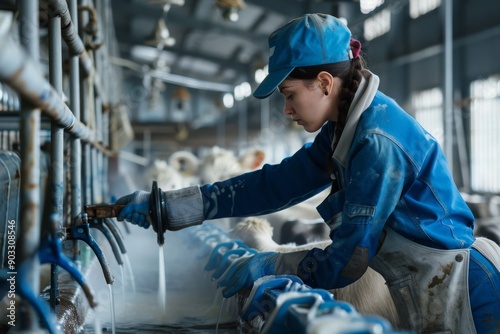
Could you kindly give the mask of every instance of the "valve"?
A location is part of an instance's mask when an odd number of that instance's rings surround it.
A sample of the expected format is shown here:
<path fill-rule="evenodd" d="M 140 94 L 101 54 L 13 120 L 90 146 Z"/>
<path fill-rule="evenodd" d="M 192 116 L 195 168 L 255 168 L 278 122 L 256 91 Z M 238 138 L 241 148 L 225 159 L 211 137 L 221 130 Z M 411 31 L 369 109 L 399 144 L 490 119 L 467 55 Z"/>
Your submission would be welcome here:
<path fill-rule="evenodd" d="M 167 229 L 167 225 L 168 217 L 167 219 L 166 201 L 164 193 L 158 186 L 157 182 L 153 180 L 149 206 L 150 222 L 154 231 L 157 233 L 157 242 L 159 246 L 163 245 L 165 241 L 164 234 Z M 88 205 L 83 208 L 90 218 L 112 218 L 117 217 L 121 209 L 123 209 L 124 205 L 108 204 L 100 204 L 96 205 Z"/>
<path fill-rule="evenodd" d="M 164 244 L 165 239 L 164 234 L 167 229 L 166 223 L 168 221 L 165 196 L 163 192 L 158 186 L 157 181 L 153 181 L 152 185 L 152 189 L 150 199 L 150 210 L 151 224 L 154 230 L 157 234 L 157 242 L 160 246 Z"/>

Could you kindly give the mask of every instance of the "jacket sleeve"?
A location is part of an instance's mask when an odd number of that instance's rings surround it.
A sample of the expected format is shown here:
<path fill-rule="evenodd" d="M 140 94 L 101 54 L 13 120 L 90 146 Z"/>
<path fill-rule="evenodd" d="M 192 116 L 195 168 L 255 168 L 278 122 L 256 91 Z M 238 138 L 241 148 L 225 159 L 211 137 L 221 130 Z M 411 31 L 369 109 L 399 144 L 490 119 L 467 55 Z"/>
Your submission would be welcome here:
<path fill-rule="evenodd" d="M 340 204 L 342 220 L 338 228 L 331 232 L 332 244 L 325 249 L 314 249 L 310 251 L 299 265 L 298 274 L 307 284 L 313 287 L 329 289 L 344 287 L 360 278 L 366 270 L 371 259 L 375 256 L 379 243 L 379 238 L 386 222 L 398 203 L 406 185 L 414 175 L 414 170 L 404 151 L 389 137 L 374 132 L 365 134 L 359 137 L 353 143 L 346 168 L 346 183 L 343 196 L 338 198 L 345 198 L 345 203 Z"/>
<path fill-rule="evenodd" d="M 301 202 L 315 195 L 330 185 L 331 181 L 327 172 L 327 159 L 330 152 L 333 124 L 329 122 L 325 124 L 312 143 L 307 143 L 292 156 L 284 159 L 278 164 L 272 165 L 266 164 L 261 169 L 219 182 L 204 185 L 200 187 L 203 198 L 205 220 L 228 217 L 240 217 L 267 214 L 281 210 Z"/>

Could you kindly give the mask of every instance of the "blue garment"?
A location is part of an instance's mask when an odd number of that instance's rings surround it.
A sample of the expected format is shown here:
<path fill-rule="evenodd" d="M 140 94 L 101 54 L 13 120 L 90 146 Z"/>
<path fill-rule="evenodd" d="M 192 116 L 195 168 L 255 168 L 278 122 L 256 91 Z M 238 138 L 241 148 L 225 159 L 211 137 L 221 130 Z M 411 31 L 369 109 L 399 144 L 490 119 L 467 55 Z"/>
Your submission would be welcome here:
<path fill-rule="evenodd" d="M 344 158 L 340 159 L 334 155 L 333 164 L 339 190 L 328 197 L 317 209 L 323 218 L 333 229 L 330 235 L 333 243 L 325 249 L 312 249 L 298 266 L 298 276 L 307 284 L 316 288 L 330 289 L 343 287 L 353 282 L 363 274 L 370 261 L 376 254 L 382 230 L 386 225 L 408 239 L 425 246 L 440 249 L 469 249 L 474 241 L 473 233 L 474 217 L 454 184 L 445 156 L 436 140 L 428 133 L 392 99 L 378 91 L 369 106 L 359 117 L 352 140 Z M 335 124 L 327 121 L 312 144 L 306 144 L 292 156 L 275 165 L 265 165 L 262 169 L 224 181 L 201 187 L 205 206 L 204 210 L 206 219 L 267 214 L 289 207 L 318 193 L 332 183 L 327 170 L 327 157 L 331 149 Z M 479 294 L 471 294 L 471 306 L 479 305 Z M 484 277 L 489 274 L 475 270 L 475 274 Z"/>
<path fill-rule="evenodd" d="M 489 333 L 493 334 L 498 333 L 500 326 L 500 274 L 490 262 L 476 250 L 472 248 L 470 253 L 469 272 L 469 292 L 471 305 L 471 309 L 477 333 L 484 334 Z"/>
<path fill-rule="evenodd" d="M 353 275 L 340 273 L 349 262 L 360 269 L 359 262 L 367 265 L 376 253 L 380 234 L 386 224 L 403 236 L 425 246 L 441 249 L 458 249 L 469 248 L 474 241 L 473 232 L 474 218 L 455 185 L 451 176 L 445 156 L 435 139 L 430 135 L 392 100 L 378 91 L 369 108 L 360 117 L 344 166 L 335 160 L 336 172 L 341 190 L 331 196 L 317 208 L 326 222 L 337 214 L 341 214 L 341 224 L 331 235 L 333 241 L 331 246 L 324 250 L 312 250 L 306 258 L 299 272 L 307 284 L 324 288 L 338 288 L 349 284 L 364 272 L 360 270 Z M 314 272 L 308 275 L 307 264 L 314 260 L 325 259 Z"/>
<path fill-rule="evenodd" d="M 436 140 L 430 135 L 392 99 L 378 91 L 370 106 L 361 114 L 344 166 L 337 160 L 333 161 L 340 190 L 327 198 L 317 209 L 326 223 L 340 213 L 343 221 L 331 234 L 333 242 L 328 248 L 311 250 L 299 269 L 299 274 L 307 285 L 328 289 L 342 287 L 353 282 L 355 278 L 342 276 L 341 272 L 351 259 L 356 247 L 367 250 L 366 266 L 376 252 L 381 231 L 386 224 L 408 239 L 426 246 L 442 249 L 469 248 L 474 241 L 473 230 L 474 218 L 455 185 L 449 171 L 446 159 Z M 275 165 L 265 165 L 262 169 L 220 182 L 200 187 L 204 198 L 206 219 L 267 214 L 289 207 L 315 195 L 331 184 L 327 168 L 327 158 L 331 148 L 335 124 L 327 121 L 313 142 L 305 145 L 292 156 Z M 320 266 L 313 271 L 306 268 L 312 258 Z"/>

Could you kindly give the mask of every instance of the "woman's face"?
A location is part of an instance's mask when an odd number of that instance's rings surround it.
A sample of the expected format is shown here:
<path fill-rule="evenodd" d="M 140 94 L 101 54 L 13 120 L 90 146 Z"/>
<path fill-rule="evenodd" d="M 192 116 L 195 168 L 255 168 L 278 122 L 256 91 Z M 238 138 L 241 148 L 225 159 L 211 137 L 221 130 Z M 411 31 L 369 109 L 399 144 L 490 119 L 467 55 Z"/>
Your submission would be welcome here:
<path fill-rule="evenodd" d="M 328 120 L 336 121 L 338 114 L 338 95 L 341 85 L 341 79 L 332 76 L 326 72 L 321 72 L 315 80 L 302 80 L 290 78 L 285 79 L 278 87 L 280 92 L 285 98 L 284 114 L 290 116 L 293 121 L 302 126 L 308 132 L 314 132 L 320 129 L 323 124 Z"/>

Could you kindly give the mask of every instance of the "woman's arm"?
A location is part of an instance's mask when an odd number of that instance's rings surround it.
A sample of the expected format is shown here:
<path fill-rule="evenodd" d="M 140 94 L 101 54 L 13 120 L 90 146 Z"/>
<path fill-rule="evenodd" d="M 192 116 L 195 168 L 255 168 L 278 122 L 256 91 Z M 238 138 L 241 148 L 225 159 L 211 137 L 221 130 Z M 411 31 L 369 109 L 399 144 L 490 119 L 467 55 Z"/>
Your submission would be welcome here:
<path fill-rule="evenodd" d="M 205 185 L 200 188 L 203 196 L 205 219 L 211 219 L 229 217 L 236 217 L 266 214 L 284 209 L 301 202 L 320 192 L 331 183 L 327 170 L 327 160 L 331 145 L 331 139 L 333 135 L 333 123 L 327 123 L 323 127 L 313 143 L 306 144 L 292 156 L 284 159 L 281 163 L 273 165 L 266 164 L 259 170 L 251 172 L 223 181 Z"/>

